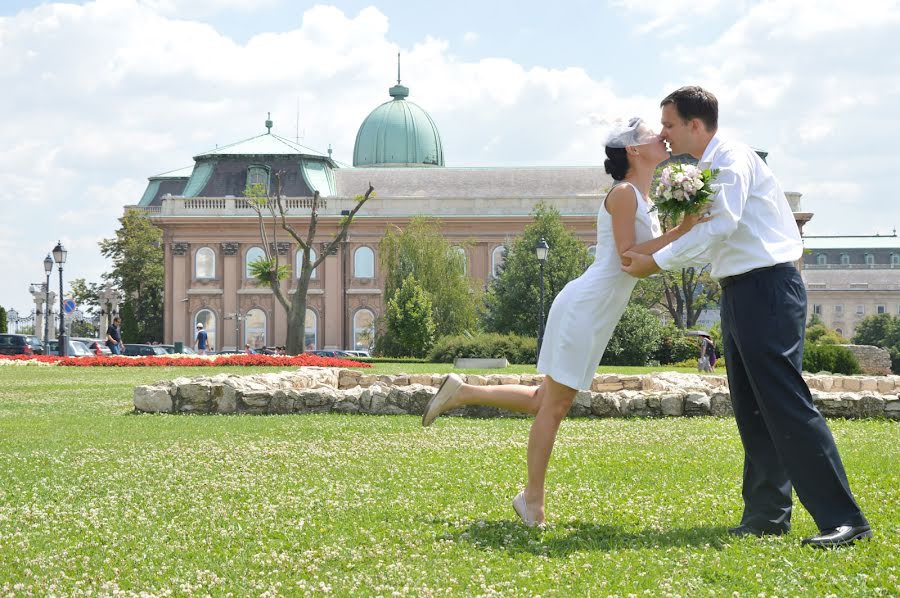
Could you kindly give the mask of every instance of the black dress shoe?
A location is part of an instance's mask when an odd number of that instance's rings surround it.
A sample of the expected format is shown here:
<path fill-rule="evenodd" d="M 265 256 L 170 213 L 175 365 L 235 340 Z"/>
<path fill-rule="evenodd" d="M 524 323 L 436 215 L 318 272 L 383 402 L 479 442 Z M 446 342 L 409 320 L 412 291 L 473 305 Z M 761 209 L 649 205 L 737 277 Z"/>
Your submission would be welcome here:
<path fill-rule="evenodd" d="M 768 530 L 764 530 L 741 524 L 739 526 L 727 529 L 729 534 L 737 537 L 752 536 L 758 537 L 767 536 L 779 536 L 785 534 L 788 530 L 783 528 Z"/>
<path fill-rule="evenodd" d="M 818 548 L 833 548 L 852 544 L 858 540 L 867 538 L 871 538 L 873 534 L 869 525 L 858 526 L 846 525 L 842 525 L 835 528 L 823 530 L 820 534 L 802 540 L 802 545 L 807 545 Z"/>

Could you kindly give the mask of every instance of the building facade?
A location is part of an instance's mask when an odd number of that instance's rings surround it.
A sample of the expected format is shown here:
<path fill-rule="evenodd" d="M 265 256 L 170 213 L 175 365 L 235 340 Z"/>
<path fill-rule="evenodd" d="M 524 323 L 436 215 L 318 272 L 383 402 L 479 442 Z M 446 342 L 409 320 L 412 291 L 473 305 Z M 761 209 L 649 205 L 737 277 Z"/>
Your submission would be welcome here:
<path fill-rule="evenodd" d="M 852 338 L 858 325 L 865 317 L 885 313 L 900 316 L 900 240 L 895 234 L 883 236 L 808 237 L 804 239 L 805 246 L 803 276 L 808 295 L 810 318 L 814 314 L 819 316 L 825 325 L 848 338 Z"/>

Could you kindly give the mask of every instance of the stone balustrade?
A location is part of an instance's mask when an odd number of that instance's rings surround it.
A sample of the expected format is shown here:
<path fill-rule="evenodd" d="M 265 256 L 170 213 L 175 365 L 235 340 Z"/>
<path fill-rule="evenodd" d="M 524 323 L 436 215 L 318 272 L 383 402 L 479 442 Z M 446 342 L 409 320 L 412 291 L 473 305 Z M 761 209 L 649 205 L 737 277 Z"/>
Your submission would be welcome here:
<path fill-rule="evenodd" d="M 331 368 L 303 368 L 279 373 L 239 376 L 225 373 L 210 377 L 180 378 L 135 388 L 133 403 L 137 412 L 228 414 L 355 413 L 378 415 L 421 415 L 429 399 L 434 395 L 443 375 L 431 374 L 370 375 L 358 370 Z M 595 375 L 591 390 L 578 392 L 569 417 L 598 417 L 729 416 L 733 415 L 726 377 L 664 372 L 645 375 Z M 827 417 L 859 418 L 874 417 L 900 419 L 900 376 L 845 376 L 805 374 L 817 407 Z M 520 384 L 536 386 L 542 382 L 543 375 L 482 374 L 462 375 L 470 385 Z M 468 407 L 449 414 L 480 417 L 517 416 L 497 408 Z"/>

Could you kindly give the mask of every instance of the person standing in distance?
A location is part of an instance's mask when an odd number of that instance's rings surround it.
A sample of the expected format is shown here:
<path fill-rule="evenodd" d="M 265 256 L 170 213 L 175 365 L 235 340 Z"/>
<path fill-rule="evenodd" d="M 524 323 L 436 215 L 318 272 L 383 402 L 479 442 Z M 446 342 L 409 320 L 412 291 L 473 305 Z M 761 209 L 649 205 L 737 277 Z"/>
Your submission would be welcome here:
<path fill-rule="evenodd" d="M 821 533 L 803 540 L 803 544 L 823 548 L 846 545 L 872 536 L 871 528 L 853 496 L 839 453 L 825 420 L 813 403 L 809 389 L 801 374 L 807 306 L 805 286 L 793 263 L 803 255 L 802 241 L 784 192 L 770 169 L 750 147 L 717 136 L 719 103 L 713 94 L 697 86 L 680 87 L 662 100 L 662 134 L 674 155 L 689 154 L 699 160 L 699 167 L 720 170 L 713 184 L 719 188 L 710 206 L 711 219 L 649 256 L 630 251 L 623 252 L 623 271 L 642 278 L 663 269 L 670 270 L 711 260 L 713 276 L 722 286 L 721 309 L 723 340 L 731 399 L 745 454 L 743 482 L 744 513 L 740 525 L 728 531 L 735 536 L 781 535 L 789 530 L 792 507 L 792 486 L 818 526 Z"/>
<path fill-rule="evenodd" d="M 121 337 L 120 324 L 120 317 L 114 317 L 106 332 L 106 344 L 114 355 L 121 355 L 123 351 L 124 347 Z"/>
<path fill-rule="evenodd" d="M 205 331 L 202 323 L 197 323 L 196 328 L 197 329 L 194 346 L 199 355 L 207 355 L 208 345 L 208 333 Z"/>

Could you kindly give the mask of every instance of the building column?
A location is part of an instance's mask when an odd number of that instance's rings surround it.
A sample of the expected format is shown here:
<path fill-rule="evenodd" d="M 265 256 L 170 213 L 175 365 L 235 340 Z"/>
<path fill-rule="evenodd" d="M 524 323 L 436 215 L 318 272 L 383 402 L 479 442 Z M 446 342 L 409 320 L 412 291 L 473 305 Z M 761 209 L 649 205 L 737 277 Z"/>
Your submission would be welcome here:
<path fill-rule="evenodd" d="M 219 343 L 221 350 L 238 348 L 238 340 L 234 318 L 239 316 L 238 298 L 237 293 L 240 286 L 242 272 L 239 256 L 241 245 L 237 242 L 223 242 L 221 245 L 222 265 L 221 273 L 223 289 L 222 306 L 222 312 L 219 316 L 218 329 Z"/>
<path fill-rule="evenodd" d="M 342 345 L 345 334 L 344 327 L 344 315 L 342 311 L 342 276 L 340 258 L 335 253 L 327 256 L 323 263 L 324 269 L 324 298 L 323 313 L 321 313 L 323 338 L 321 344 L 324 349 L 343 349 Z"/>
<path fill-rule="evenodd" d="M 188 304 L 186 274 L 189 270 L 189 244 L 185 242 L 171 243 L 172 263 L 171 261 L 172 287 L 171 329 L 166 336 L 166 341 L 171 344 L 178 340 L 184 341 Z M 193 344 L 189 341 L 184 344 Z"/>

